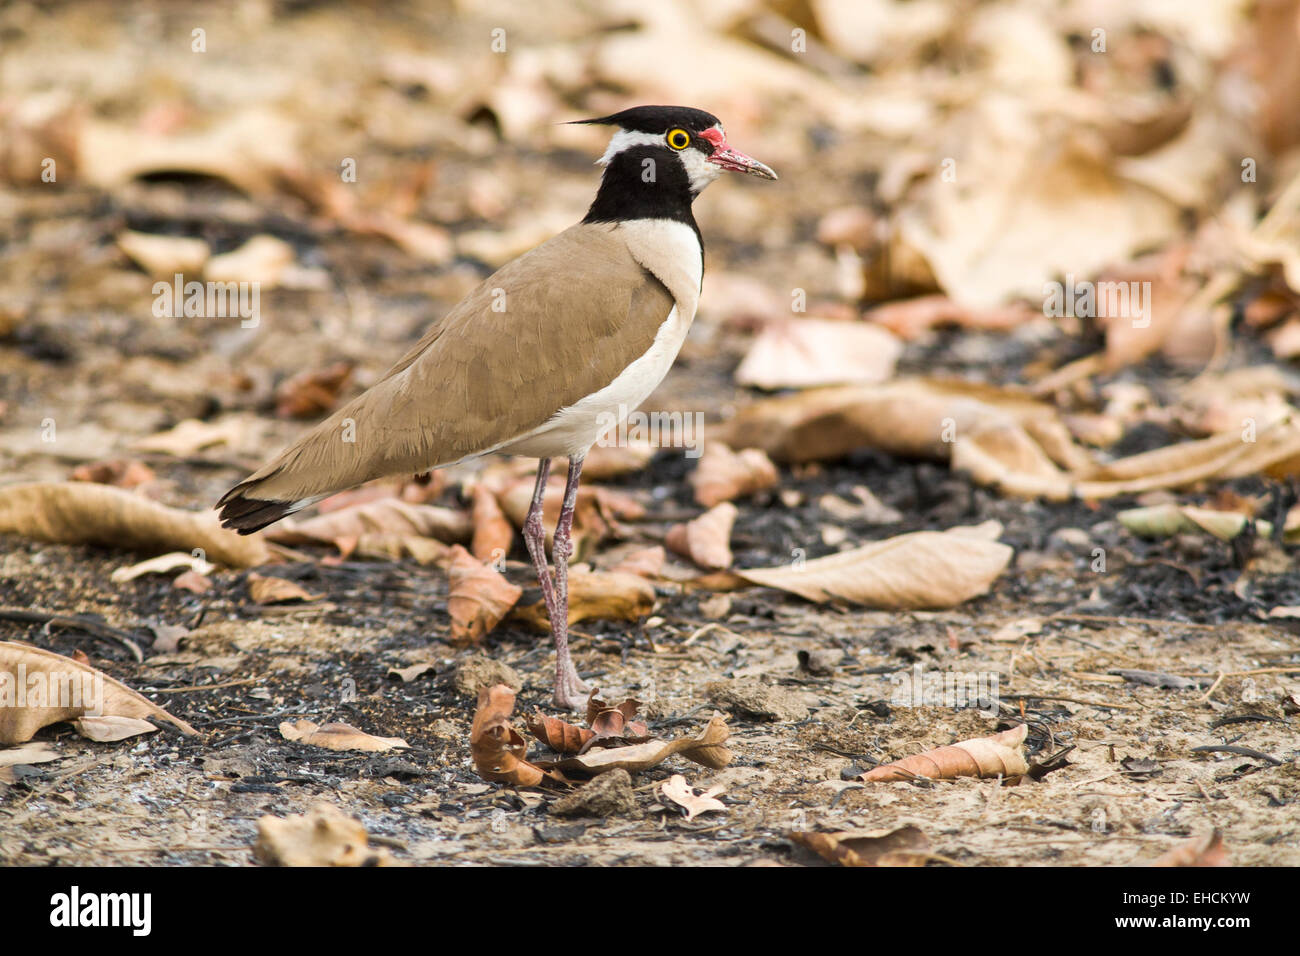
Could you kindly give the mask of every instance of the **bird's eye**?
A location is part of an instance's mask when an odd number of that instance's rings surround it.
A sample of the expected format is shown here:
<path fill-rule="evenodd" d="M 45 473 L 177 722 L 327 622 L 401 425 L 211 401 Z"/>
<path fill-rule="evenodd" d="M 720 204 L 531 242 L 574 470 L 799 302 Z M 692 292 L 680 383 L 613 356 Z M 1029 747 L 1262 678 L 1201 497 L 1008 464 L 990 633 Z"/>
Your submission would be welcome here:
<path fill-rule="evenodd" d="M 670 131 L 667 135 L 667 144 L 672 148 L 676 150 L 683 150 L 690 144 L 691 138 L 685 129 L 677 128 Z"/>

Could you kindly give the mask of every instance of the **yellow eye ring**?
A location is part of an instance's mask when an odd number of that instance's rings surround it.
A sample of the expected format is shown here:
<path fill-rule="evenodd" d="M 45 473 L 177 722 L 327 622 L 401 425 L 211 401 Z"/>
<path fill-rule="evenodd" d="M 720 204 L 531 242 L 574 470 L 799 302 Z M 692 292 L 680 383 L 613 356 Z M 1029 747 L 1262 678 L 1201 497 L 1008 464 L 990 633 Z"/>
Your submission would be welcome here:
<path fill-rule="evenodd" d="M 672 148 L 679 151 L 684 149 L 691 143 L 691 138 L 688 132 L 681 128 L 677 128 L 670 131 L 667 135 L 666 142 Z"/>

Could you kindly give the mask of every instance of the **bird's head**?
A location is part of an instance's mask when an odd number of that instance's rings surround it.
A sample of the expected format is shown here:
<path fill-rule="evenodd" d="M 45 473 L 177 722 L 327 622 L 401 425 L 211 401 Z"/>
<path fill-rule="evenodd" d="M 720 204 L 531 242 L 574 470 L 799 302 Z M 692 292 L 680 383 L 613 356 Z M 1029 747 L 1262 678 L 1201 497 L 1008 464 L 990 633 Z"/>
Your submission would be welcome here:
<path fill-rule="evenodd" d="M 632 151 L 641 163 L 650 160 L 656 163 L 679 164 L 685 174 L 692 195 L 696 195 L 728 169 L 776 181 L 777 175 L 771 168 L 736 149 L 728 143 L 722 124 L 715 115 L 694 108 L 671 106 L 638 106 L 608 116 L 576 122 L 587 124 L 608 125 L 618 127 L 599 163 L 605 167 Z"/>

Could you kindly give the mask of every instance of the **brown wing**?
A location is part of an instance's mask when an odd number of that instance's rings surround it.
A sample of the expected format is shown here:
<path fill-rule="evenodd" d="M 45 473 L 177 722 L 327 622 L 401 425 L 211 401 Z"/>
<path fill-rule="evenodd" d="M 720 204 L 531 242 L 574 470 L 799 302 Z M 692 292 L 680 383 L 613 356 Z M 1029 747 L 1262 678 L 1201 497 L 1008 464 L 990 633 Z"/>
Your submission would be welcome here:
<path fill-rule="evenodd" d="M 488 278 L 432 328 L 379 382 L 325 420 L 221 499 L 223 522 L 242 530 L 255 530 L 287 514 L 294 503 L 339 491 L 381 476 L 418 473 L 497 447 L 545 423 L 554 413 L 609 384 L 629 363 L 646 352 L 675 303 L 665 286 L 636 262 L 613 224 L 578 224 L 513 261 Z"/>

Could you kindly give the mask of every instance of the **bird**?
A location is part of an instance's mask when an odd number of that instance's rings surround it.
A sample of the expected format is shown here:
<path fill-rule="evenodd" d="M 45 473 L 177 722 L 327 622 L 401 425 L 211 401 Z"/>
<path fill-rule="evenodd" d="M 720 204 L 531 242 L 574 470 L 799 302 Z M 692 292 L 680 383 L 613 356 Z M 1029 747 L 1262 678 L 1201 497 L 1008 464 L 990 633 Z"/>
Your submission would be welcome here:
<path fill-rule="evenodd" d="M 595 198 L 581 221 L 499 268 L 431 326 L 383 377 L 225 493 L 217 503 L 222 525 L 248 535 L 335 493 L 384 477 L 419 474 L 496 452 L 539 459 L 536 479 L 522 534 L 543 592 L 556 653 L 553 699 L 557 708 L 582 709 L 590 690 L 574 667 L 568 643 L 568 561 L 572 554 L 571 531 L 583 460 L 597 441 L 627 418 L 665 378 L 695 317 L 704 273 L 703 239 L 691 208 L 696 197 L 727 170 L 776 181 L 775 171 L 729 144 L 722 122 L 710 112 L 689 107 L 646 105 L 575 123 L 614 128 L 606 150 L 597 163 L 603 170 Z M 542 504 L 553 458 L 568 460 L 567 480 L 553 541 L 554 581 L 547 563 Z"/>

